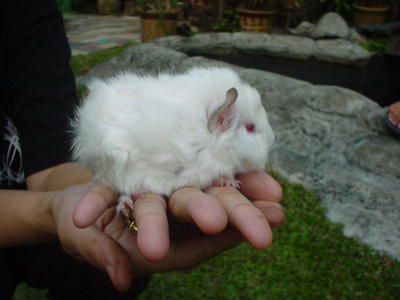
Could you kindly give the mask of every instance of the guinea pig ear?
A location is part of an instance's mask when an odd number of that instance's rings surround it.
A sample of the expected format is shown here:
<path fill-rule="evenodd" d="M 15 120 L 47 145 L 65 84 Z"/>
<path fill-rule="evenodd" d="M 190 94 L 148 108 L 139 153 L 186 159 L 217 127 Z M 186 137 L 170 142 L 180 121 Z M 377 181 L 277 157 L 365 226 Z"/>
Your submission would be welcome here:
<path fill-rule="evenodd" d="M 224 103 L 211 114 L 208 120 L 208 130 L 211 132 L 218 130 L 221 132 L 225 131 L 231 127 L 233 123 L 234 116 L 235 110 L 235 106 L 234 105 L 236 101 L 238 96 L 238 91 L 234 88 L 232 88 L 227 91 L 226 95 L 226 99 Z"/>

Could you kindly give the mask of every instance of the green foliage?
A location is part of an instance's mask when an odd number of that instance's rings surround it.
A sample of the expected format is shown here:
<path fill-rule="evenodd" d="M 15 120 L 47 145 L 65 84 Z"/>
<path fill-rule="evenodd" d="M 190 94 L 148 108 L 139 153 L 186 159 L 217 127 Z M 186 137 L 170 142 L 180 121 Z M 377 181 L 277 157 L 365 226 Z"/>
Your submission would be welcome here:
<path fill-rule="evenodd" d="M 226 9 L 224 12 L 224 16 L 222 20 L 216 23 L 212 26 L 212 30 L 214 31 L 223 32 L 236 32 L 240 30 L 239 23 L 239 17 L 237 11 L 233 9 Z"/>
<path fill-rule="evenodd" d="M 45 300 L 50 299 L 47 297 L 48 291 L 45 289 L 36 289 L 31 287 L 27 284 L 26 283 L 22 283 L 20 284 L 19 284 L 13 298 L 15 300 Z"/>
<path fill-rule="evenodd" d="M 274 10 L 276 9 L 278 5 L 278 1 L 276 0 L 243 0 L 239 2 L 239 7 L 252 10 Z"/>
<path fill-rule="evenodd" d="M 79 13 L 97 13 L 97 0 L 71 0 L 71 5 L 72 11 Z"/>
<path fill-rule="evenodd" d="M 79 85 L 78 87 L 77 85 L 77 90 L 78 98 L 81 100 L 87 97 L 87 96 L 89 92 L 88 88 L 86 87 L 88 86 L 83 85 Z"/>
<path fill-rule="evenodd" d="M 325 3 L 327 4 L 329 9 L 338 13 L 343 13 L 348 12 L 352 10 L 352 0 L 320 0 L 321 3 Z"/>
<path fill-rule="evenodd" d="M 178 8 L 178 1 L 176 0 L 136 0 L 138 7 L 142 10 L 146 11 L 163 12 L 169 11 L 169 10 Z"/>
<path fill-rule="evenodd" d="M 71 0 L 57 0 L 56 2 L 59 9 L 62 13 L 70 13 L 71 9 Z"/>
<path fill-rule="evenodd" d="M 364 48 L 370 52 L 374 53 L 378 55 L 382 55 L 387 52 L 388 48 L 388 47 L 384 42 L 377 40 L 372 40 L 365 43 L 362 42 L 361 41 L 360 46 Z"/>
<path fill-rule="evenodd" d="M 287 219 L 286 223 L 274 231 L 274 245 L 265 251 L 258 251 L 246 244 L 228 251 L 190 271 L 172 272 L 154 275 L 147 291 L 140 296 L 139 300 L 154 299 L 195 299 L 273 299 L 394 299 L 400 294 L 400 262 L 379 254 L 353 239 L 344 237 L 341 226 L 333 224 L 325 218 L 324 211 L 319 205 L 316 196 L 299 185 L 290 184 L 282 178 L 278 178 L 283 185 L 284 193 L 283 203 Z"/>

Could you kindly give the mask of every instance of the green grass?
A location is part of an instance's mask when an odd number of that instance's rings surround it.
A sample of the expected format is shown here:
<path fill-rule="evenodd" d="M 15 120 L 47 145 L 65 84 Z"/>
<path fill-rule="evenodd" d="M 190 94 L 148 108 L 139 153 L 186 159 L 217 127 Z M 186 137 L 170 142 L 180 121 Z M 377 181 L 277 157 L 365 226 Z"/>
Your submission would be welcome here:
<path fill-rule="evenodd" d="M 400 262 L 379 254 L 354 239 L 343 237 L 342 227 L 327 220 L 323 210 L 319 205 L 314 193 L 299 185 L 291 184 L 281 177 L 275 175 L 285 189 L 283 202 L 287 219 L 286 223 L 274 231 L 274 245 L 267 250 L 258 251 L 245 244 L 228 251 L 190 271 L 172 272 L 154 275 L 147 291 L 140 296 L 140 300 L 151 299 L 287 299 L 395 299 L 400 293 Z M 80 75 L 96 64 L 121 53 L 126 47 L 119 47 L 98 53 L 76 56 L 70 61 L 76 75 Z M 46 291 L 33 289 L 22 283 L 15 294 L 15 300 L 45 300 Z"/>
<path fill-rule="evenodd" d="M 400 262 L 379 254 L 353 239 L 344 237 L 342 233 L 342 227 L 327 220 L 323 210 L 319 205 L 314 193 L 299 185 L 290 184 L 285 180 L 279 177 L 284 189 L 283 203 L 287 218 L 286 223 L 274 232 L 275 241 L 272 247 L 263 251 L 258 251 L 245 244 L 224 253 L 190 271 L 173 272 L 154 275 L 147 291 L 141 295 L 140 299 L 274 299 L 397 299 L 400 294 Z"/>
<path fill-rule="evenodd" d="M 89 71 L 93 67 L 98 64 L 103 62 L 111 58 L 119 55 L 129 46 L 133 45 L 134 43 L 132 40 L 125 45 L 119 46 L 89 54 L 85 55 L 80 55 L 72 56 L 70 61 L 70 65 L 72 69 L 75 76 L 77 77 L 83 75 Z M 88 93 L 87 87 L 83 85 L 79 85 L 77 88 L 77 92 L 80 99 L 84 98 Z"/>
<path fill-rule="evenodd" d="M 126 44 L 126 45 L 115 47 L 108 49 L 89 54 L 85 55 L 80 55 L 72 56 L 70 62 L 71 67 L 76 77 L 84 74 L 89 71 L 90 68 L 113 57 L 120 55 L 127 47 L 135 43 L 132 41 Z"/>
<path fill-rule="evenodd" d="M 43 300 L 48 299 L 47 294 L 48 293 L 46 289 L 36 289 L 32 287 L 25 283 L 20 283 L 14 295 L 14 299 L 17 300 Z"/>

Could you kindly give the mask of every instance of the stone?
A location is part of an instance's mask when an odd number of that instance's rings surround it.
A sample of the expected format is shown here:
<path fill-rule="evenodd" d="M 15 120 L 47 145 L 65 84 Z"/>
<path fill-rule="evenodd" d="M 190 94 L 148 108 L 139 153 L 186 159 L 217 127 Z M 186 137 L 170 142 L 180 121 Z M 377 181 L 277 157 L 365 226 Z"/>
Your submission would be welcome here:
<path fill-rule="evenodd" d="M 289 32 L 294 35 L 309 37 L 311 37 L 311 35 L 315 27 L 315 25 L 307 21 L 303 21 L 295 28 L 293 28 L 289 29 Z"/>
<path fill-rule="evenodd" d="M 119 56 L 115 57 L 108 61 L 97 65 L 90 69 L 88 73 L 84 76 L 77 78 L 77 85 L 85 85 L 93 78 L 106 78 L 126 70 L 131 70 L 137 72 L 148 72 L 149 68 L 149 64 L 153 66 L 151 72 L 153 73 L 176 69 L 180 65 L 176 62 L 182 61 L 188 57 L 185 53 L 162 47 L 157 46 L 151 43 L 144 43 L 129 47 Z M 151 52 L 151 56 L 147 54 Z"/>
<path fill-rule="evenodd" d="M 341 39 L 329 39 L 327 40 L 319 40 L 315 42 L 313 57 L 318 60 L 327 62 L 345 64 L 349 64 L 361 66 L 366 65 L 369 61 L 371 57 L 371 53 L 357 44 L 351 42 L 347 40 Z"/>
<path fill-rule="evenodd" d="M 288 58 L 297 59 L 308 59 L 312 57 L 314 49 L 314 45 L 315 45 L 314 41 L 308 38 L 288 35 L 273 35 L 272 40 L 268 49 L 270 55 Z"/>
<path fill-rule="evenodd" d="M 366 43 L 367 41 L 367 39 L 360 34 L 358 32 L 355 28 L 351 28 L 350 30 L 350 34 L 348 39 L 352 42 L 355 43 L 359 44 L 362 43 Z"/>
<path fill-rule="evenodd" d="M 328 38 L 349 38 L 350 30 L 347 24 L 339 14 L 333 12 L 329 12 L 322 16 L 311 33 L 311 37 L 315 39 Z"/>
<path fill-rule="evenodd" d="M 178 51 L 182 51 L 190 55 L 195 55 L 198 53 L 207 54 L 211 54 L 224 55 L 229 54 L 236 51 L 232 45 L 232 33 L 201 33 L 203 34 L 198 34 L 188 37 L 169 37 L 166 39 L 158 39 L 150 42 L 157 45 L 173 49 Z"/>
<path fill-rule="evenodd" d="M 150 44 L 169 49 L 186 53 L 188 55 L 229 55 L 239 53 L 251 55 L 266 55 L 270 56 L 304 60 L 314 58 L 321 61 L 359 66 L 367 64 L 372 55 L 369 52 L 357 44 L 347 40 L 341 39 L 315 40 L 301 36 L 269 34 L 265 33 L 253 33 L 239 32 L 237 33 L 208 33 L 198 34 L 188 37 L 179 37 L 175 36 L 156 39 L 149 42 Z"/>
<path fill-rule="evenodd" d="M 97 66 L 79 80 L 85 82 L 90 77 L 112 73 L 124 69 L 153 73 L 162 70 L 181 72 L 196 66 L 222 66 L 234 68 L 241 78 L 257 88 L 267 111 L 271 125 L 276 134 L 276 142 L 272 148 L 269 163 L 272 168 L 290 180 L 302 184 L 316 192 L 322 206 L 326 208 L 328 218 L 344 225 L 344 234 L 358 239 L 364 243 L 395 258 L 400 259 L 400 203 L 399 199 L 400 173 L 399 164 L 400 142 L 385 127 L 382 119 L 387 108 L 382 108 L 366 97 L 353 91 L 335 86 L 316 85 L 268 72 L 238 67 L 199 56 L 192 57 L 175 49 L 189 47 L 186 37 L 181 39 L 182 45 L 175 44 L 178 40 L 171 38 L 165 41 L 159 40 L 154 42 L 131 46 L 119 57 Z M 210 41 L 215 40 L 220 47 L 227 47 L 227 36 L 205 37 Z M 239 48 L 238 41 L 250 40 L 249 36 L 244 34 L 232 34 L 234 47 Z M 268 44 L 276 38 L 269 35 L 263 37 Z M 160 46 L 174 44 L 173 49 Z M 207 45 L 209 50 L 213 46 Z"/>

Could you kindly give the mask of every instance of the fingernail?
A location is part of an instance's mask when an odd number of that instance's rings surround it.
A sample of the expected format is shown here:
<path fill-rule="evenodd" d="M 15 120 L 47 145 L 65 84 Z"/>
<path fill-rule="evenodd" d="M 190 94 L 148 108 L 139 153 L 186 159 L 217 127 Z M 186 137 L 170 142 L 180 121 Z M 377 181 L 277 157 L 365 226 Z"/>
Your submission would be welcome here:
<path fill-rule="evenodd" d="M 283 212 L 282 209 L 274 208 L 269 208 L 266 212 L 266 217 L 269 222 L 272 223 L 280 224 L 280 223 L 284 222 L 285 217 Z"/>
<path fill-rule="evenodd" d="M 106 269 L 107 273 L 112 280 L 114 277 L 114 272 L 113 268 L 109 265 L 106 265 Z"/>

